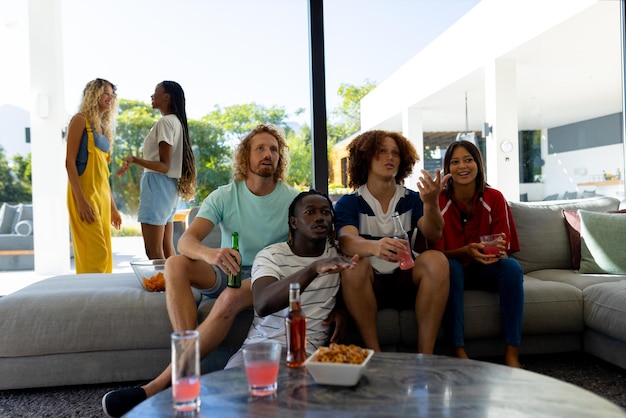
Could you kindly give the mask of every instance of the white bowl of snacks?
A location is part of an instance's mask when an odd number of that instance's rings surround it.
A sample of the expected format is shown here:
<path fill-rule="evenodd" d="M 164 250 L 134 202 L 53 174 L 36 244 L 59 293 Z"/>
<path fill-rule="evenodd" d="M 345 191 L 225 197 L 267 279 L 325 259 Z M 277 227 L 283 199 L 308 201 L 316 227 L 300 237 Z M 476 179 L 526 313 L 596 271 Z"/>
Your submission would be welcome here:
<path fill-rule="evenodd" d="M 304 365 L 317 384 L 344 386 L 353 386 L 358 383 L 367 364 L 374 353 L 372 349 L 366 349 L 353 345 L 333 344 L 328 347 L 321 347 L 308 357 Z"/>

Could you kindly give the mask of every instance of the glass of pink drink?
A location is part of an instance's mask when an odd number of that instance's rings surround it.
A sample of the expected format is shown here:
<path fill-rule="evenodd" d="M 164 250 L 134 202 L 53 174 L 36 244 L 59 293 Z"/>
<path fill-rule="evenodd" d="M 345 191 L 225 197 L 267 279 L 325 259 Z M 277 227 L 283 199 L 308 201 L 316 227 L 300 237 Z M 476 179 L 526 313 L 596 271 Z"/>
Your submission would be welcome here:
<path fill-rule="evenodd" d="M 277 379 L 279 368 L 281 353 L 281 345 L 276 342 L 265 342 L 248 346 L 243 349 L 243 354 L 245 370 L 249 386 L 249 391 L 252 396 L 267 396 L 276 393 L 277 389 Z"/>
<path fill-rule="evenodd" d="M 200 366 L 199 333 L 196 331 L 184 331 L 171 333 L 172 355 L 172 385 L 173 407 L 177 415 L 190 413 L 191 415 L 200 411 Z"/>
<path fill-rule="evenodd" d="M 173 386 L 173 397 L 174 401 L 180 403 L 184 403 L 192 401 L 198 397 L 200 393 L 200 377 L 187 377 L 178 379 Z"/>
<path fill-rule="evenodd" d="M 484 246 L 483 250 L 484 254 L 493 255 L 500 255 L 500 249 L 498 246 L 498 241 L 503 238 L 501 234 L 491 234 L 489 235 L 481 236 L 480 239 L 481 244 Z"/>
<path fill-rule="evenodd" d="M 399 259 L 399 266 L 401 270 L 407 270 L 413 268 L 414 264 L 414 259 L 413 261 L 412 253 L 409 242 L 404 240 L 405 244 L 405 248 L 407 252 L 408 253 L 399 253 L 397 254 Z"/>

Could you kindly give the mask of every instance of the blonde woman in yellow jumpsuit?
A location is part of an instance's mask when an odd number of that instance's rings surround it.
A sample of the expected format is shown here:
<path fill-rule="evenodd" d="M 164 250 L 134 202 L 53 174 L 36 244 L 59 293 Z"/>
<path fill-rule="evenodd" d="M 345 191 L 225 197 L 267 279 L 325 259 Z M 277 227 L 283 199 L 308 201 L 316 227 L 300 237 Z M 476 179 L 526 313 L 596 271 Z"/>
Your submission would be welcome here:
<path fill-rule="evenodd" d="M 83 92 L 83 97 L 79 112 L 71 120 L 68 128 L 66 162 L 66 168 L 68 175 L 68 188 L 67 199 L 76 269 L 76 273 L 112 273 L 111 225 L 118 229 L 121 225 L 121 218 L 116 207 L 109 184 L 109 165 L 112 140 L 112 129 L 115 113 L 115 88 L 112 83 L 102 79 L 97 79 L 88 83 Z"/>

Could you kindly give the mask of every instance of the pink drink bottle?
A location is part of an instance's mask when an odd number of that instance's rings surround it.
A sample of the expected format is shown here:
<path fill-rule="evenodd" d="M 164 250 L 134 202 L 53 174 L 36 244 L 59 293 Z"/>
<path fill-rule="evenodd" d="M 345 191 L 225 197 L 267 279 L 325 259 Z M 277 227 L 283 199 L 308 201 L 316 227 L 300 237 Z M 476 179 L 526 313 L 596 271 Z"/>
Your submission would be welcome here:
<path fill-rule="evenodd" d="M 403 228 L 398 212 L 395 212 L 392 217 L 394 224 L 394 231 L 393 238 L 396 239 L 404 240 L 406 245 L 407 254 L 398 254 L 399 260 L 399 266 L 401 270 L 406 270 L 410 269 L 414 266 L 414 262 L 409 239 L 407 232 Z"/>

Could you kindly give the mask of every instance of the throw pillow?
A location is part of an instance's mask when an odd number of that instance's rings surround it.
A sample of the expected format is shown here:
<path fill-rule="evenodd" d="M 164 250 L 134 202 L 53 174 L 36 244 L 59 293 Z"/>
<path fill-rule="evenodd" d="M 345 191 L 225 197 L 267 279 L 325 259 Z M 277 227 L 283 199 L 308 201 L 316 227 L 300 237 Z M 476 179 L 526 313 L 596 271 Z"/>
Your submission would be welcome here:
<path fill-rule="evenodd" d="M 15 218 L 18 211 L 18 206 L 10 205 L 4 202 L 0 210 L 0 234 L 13 234 L 14 222 Z"/>
<path fill-rule="evenodd" d="M 577 210 L 563 210 L 562 213 L 564 218 L 570 244 L 571 260 L 573 269 L 577 270 L 580 268 L 581 252 L 581 235 L 580 218 Z M 626 209 L 620 209 L 622 210 L 608 211 L 605 213 L 622 214 L 626 214 Z"/>
<path fill-rule="evenodd" d="M 562 213 L 564 218 L 569 240 L 570 244 L 571 257 L 571 261 L 573 269 L 577 270 L 580 268 L 581 250 L 580 221 L 580 219 L 577 210 L 563 210 Z"/>
<path fill-rule="evenodd" d="M 22 220 L 17 223 L 15 227 L 15 233 L 18 235 L 24 236 L 28 236 L 32 234 L 33 230 L 32 221 L 28 220 Z"/>
<path fill-rule="evenodd" d="M 622 249 L 623 238 L 626 233 L 626 217 L 620 215 L 615 213 L 601 213 L 579 210 L 581 233 L 581 252 L 580 273 L 626 274 L 626 252 Z"/>
<path fill-rule="evenodd" d="M 13 222 L 11 226 L 10 233 L 15 233 L 15 227 L 17 224 L 21 219 L 21 215 L 23 211 L 23 205 L 24 204 L 20 203 L 15 205 L 16 211 L 15 216 L 14 214 Z"/>
<path fill-rule="evenodd" d="M 25 220 L 33 220 L 33 209 L 32 204 L 19 204 L 20 208 L 19 213 L 19 217 L 17 220 L 17 222 Z"/>

